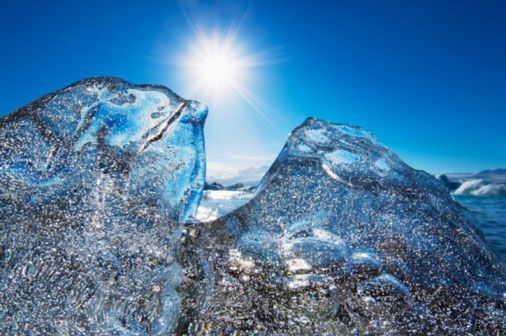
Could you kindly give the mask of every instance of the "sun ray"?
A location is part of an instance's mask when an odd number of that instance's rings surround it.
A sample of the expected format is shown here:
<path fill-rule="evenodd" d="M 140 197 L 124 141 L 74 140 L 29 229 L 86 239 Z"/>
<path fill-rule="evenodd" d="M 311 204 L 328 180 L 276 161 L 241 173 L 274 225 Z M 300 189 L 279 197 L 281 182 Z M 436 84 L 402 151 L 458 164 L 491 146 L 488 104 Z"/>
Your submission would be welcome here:
<path fill-rule="evenodd" d="M 268 117 L 258 106 L 254 101 L 253 99 L 246 90 L 241 87 L 238 83 L 234 82 L 231 84 L 234 89 L 251 107 L 268 123 L 274 128 L 278 131 L 281 132 L 281 131 Z"/>
<path fill-rule="evenodd" d="M 239 30 L 248 11 L 247 8 L 236 26 L 230 29 L 223 35 L 217 31 L 211 32 L 198 29 L 187 16 L 193 32 L 193 38 L 185 38 L 186 48 L 186 53 L 179 56 L 175 63 L 179 67 L 187 85 L 187 93 L 191 96 L 197 96 L 201 99 L 216 102 L 225 100 L 234 94 L 242 99 L 272 127 L 279 131 L 279 129 L 271 119 L 260 107 L 253 95 L 247 88 L 252 86 L 253 82 L 259 72 L 258 68 L 276 61 L 273 51 L 249 52 L 246 44 L 238 41 Z"/>

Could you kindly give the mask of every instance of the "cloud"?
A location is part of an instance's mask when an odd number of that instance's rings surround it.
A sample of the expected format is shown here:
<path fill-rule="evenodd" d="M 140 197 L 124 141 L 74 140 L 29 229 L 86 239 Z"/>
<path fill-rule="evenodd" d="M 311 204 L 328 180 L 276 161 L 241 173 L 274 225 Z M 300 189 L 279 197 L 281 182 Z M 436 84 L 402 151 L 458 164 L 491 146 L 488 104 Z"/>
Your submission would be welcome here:
<path fill-rule="evenodd" d="M 207 180 L 211 182 L 218 182 L 225 185 L 229 185 L 241 182 L 246 185 L 257 185 L 270 166 L 265 164 L 258 167 L 251 167 L 244 169 L 238 169 L 227 163 L 214 161 L 212 161 L 207 163 Z"/>
<path fill-rule="evenodd" d="M 261 155 L 233 155 L 235 154 L 228 156 L 233 159 L 245 160 L 256 161 L 263 161 L 261 162 L 271 161 L 272 159 L 272 158 L 267 156 Z"/>
<path fill-rule="evenodd" d="M 238 169 L 230 164 L 228 163 L 216 161 L 208 161 L 207 164 L 207 174 L 208 176 L 223 178 L 227 178 L 232 177 L 237 175 Z"/>

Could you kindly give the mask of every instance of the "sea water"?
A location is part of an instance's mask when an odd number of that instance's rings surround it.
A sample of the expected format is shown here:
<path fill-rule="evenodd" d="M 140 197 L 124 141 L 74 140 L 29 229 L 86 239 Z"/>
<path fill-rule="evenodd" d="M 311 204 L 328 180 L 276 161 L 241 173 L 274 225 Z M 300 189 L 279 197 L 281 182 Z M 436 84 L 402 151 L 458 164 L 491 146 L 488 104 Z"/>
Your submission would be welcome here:
<path fill-rule="evenodd" d="M 503 262 L 506 263 L 506 196 L 455 196 L 458 202 L 470 210 L 474 212 L 479 222 L 479 227 L 489 244 L 500 257 Z"/>

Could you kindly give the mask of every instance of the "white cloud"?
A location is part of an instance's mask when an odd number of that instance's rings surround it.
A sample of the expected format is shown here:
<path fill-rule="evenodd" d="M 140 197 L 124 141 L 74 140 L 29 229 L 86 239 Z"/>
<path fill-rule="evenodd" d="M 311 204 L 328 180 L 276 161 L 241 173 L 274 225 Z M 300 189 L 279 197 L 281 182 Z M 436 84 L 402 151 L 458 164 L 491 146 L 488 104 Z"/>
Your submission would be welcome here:
<path fill-rule="evenodd" d="M 230 158 L 235 159 L 243 160 L 258 161 L 267 162 L 271 160 L 272 160 L 272 158 L 267 156 L 259 155 L 230 155 Z"/>

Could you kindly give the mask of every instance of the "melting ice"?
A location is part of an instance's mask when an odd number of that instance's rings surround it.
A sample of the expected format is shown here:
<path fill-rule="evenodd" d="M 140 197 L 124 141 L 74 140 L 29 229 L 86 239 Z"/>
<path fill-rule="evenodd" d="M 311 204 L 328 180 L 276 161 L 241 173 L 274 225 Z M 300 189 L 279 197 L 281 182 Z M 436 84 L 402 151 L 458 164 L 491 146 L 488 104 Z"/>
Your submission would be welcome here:
<path fill-rule="evenodd" d="M 207 111 L 201 104 L 181 98 L 162 86 L 134 85 L 112 77 L 84 80 L 46 96 L 0 120 L 0 329 L 2 334 L 69 335 L 330 335 L 481 334 L 499 335 L 505 333 L 506 277 L 503 265 L 485 243 L 472 214 L 455 202 L 444 185 L 428 174 L 410 167 L 361 128 L 309 119 L 293 131 L 282 151 L 263 179 L 254 197 L 232 213 L 211 221 L 182 224 L 195 216 L 205 179 L 203 126 Z M 210 192 L 203 205 L 216 210 L 216 197 Z M 228 199 L 244 203 L 250 195 L 229 194 Z M 201 216 L 221 216 L 227 209 Z"/>
<path fill-rule="evenodd" d="M 395 335 L 418 334 L 448 335 L 479 334 L 496 335 L 505 333 L 505 306 L 506 278 L 504 267 L 485 242 L 471 213 L 454 201 L 447 188 L 429 174 L 409 167 L 365 130 L 358 127 L 335 124 L 311 118 L 292 132 L 284 148 L 262 181 L 255 197 L 242 207 L 217 221 L 187 227 L 186 242 L 183 249 L 188 254 L 184 264 L 190 269 L 194 282 L 189 282 L 185 292 L 192 293 L 184 299 L 189 333 L 194 334 L 232 334 L 238 331 L 248 334 L 287 335 Z"/>
<path fill-rule="evenodd" d="M 205 161 L 203 127 L 207 112 L 205 107 L 196 102 L 182 99 L 163 86 L 133 85 L 115 78 L 95 78 L 78 82 L 42 98 L 0 120 L 0 276 L 0 334 L 69 335 L 167 334 L 173 330 L 178 318 L 181 302 L 177 289 L 183 277 L 183 271 L 177 260 L 180 224 L 195 212 L 201 195 L 205 176 Z"/>

